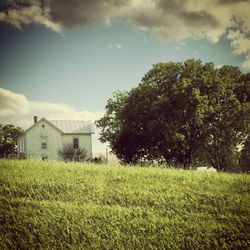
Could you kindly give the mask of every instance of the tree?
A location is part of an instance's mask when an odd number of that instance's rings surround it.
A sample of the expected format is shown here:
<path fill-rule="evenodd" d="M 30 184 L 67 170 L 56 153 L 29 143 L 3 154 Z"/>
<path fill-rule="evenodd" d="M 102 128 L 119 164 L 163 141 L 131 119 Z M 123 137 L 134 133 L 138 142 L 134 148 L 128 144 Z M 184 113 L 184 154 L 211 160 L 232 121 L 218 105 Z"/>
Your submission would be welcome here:
<path fill-rule="evenodd" d="M 249 89 L 250 85 L 249 78 L 242 74 L 239 69 L 231 66 L 224 66 L 216 71 L 218 79 L 215 90 L 208 94 L 208 110 L 205 117 L 203 132 L 205 140 L 203 148 L 206 153 L 206 157 L 212 166 L 220 170 L 225 170 L 236 165 L 239 159 L 239 154 L 237 154 L 237 148 L 239 145 L 244 143 L 249 133 L 250 123 L 250 108 Z"/>
<path fill-rule="evenodd" d="M 106 106 L 106 114 L 96 124 L 101 130 L 101 142 L 110 142 L 111 150 L 125 163 L 135 163 L 141 160 L 164 159 L 168 164 L 182 165 L 186 168 L 195 163 L 208 163 L 217 169 L 226 169 L 230 164 L 231 155 L 235 151 L 237 146 L 245 140 L 249 132 L 250 116 L 250 107 L 249 100 L 245 95 L 245 89 L 249 87 L 249 78 L 240 72 L 238 68 L 227 66 L 218 69 L 211 63 L 203 63 L 198 60 L 188 60 L 183 63 L 164 63 L 156 64 L 143 78 L 140 84 L 129 92 L 123 93 L 115 93 Z"/>
<path fill-rule="evenodd" d="M 245 143 L 245 144 L 241 152 L 241 155 L 239 163 L 239 168 L 241 171 L 248 172 L 250 171 L 250 137 Z"/>
<path fill-rule="evenodd" d="M 60 158 L 61 159 L 65 161 L 76 161 L 81 162 L 86 160 L 87 154 L 87 150 L 85 149 L 78 148 L 74 148 L 73 143 L 66 143 L 64 144 L 63 144 L 62 148 L 58 150 L 58 154 Z"/>
<path fill-rule="evenodd" d="M 4 157 L 12 154 L 16 154 L 17 152 L 17 141 L 18 137 L 22 135 L 24 131 L 23 130 L 23 129 L 19 127 L 15 127 L 15 126 L 10 124 L 6 125 L 4 125 L 0 124 L 0 157 Z"/>

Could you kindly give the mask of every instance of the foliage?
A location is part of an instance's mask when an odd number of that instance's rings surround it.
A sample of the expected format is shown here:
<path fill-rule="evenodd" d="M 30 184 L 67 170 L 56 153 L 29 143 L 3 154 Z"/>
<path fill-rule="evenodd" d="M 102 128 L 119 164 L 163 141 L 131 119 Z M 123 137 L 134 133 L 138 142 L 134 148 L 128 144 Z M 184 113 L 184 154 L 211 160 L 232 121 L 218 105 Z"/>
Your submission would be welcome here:
<path fill-rule="evenodd" d="M 13 161 L 1 160 L 0 168 L 0 249 L 248 249 L 250 244 L 250 226 L 249 222 L 250 212 L 250 176 L 245 174 L 208 173 L 202 172 L 155 168 L 124 167 L 100 165 L 43 161 Z"/>
<path fill-rule="evenodd" d="M 63 144 L 62 148 L 58 150 L 58 154 L 61 160 L 66 161 L 79 161 L 77 162 L 85 161 L 87 156 L 87 150 L 83 148 L 84 149 L 78 148 L 74 148 L 73 143 L 66 143 L 64 144 Z"/>
<path fill-rule="evenodd" d="M 17 155 L 17 159 L 22 160 L 27 159 L 27 157 L 25 153 L 23 151 L 22 153 L 18 153 Z"/>
<path fill-rule="evenodd" d="M 4 125 L 0 124 L 0 157 L 5 157 L 12 154 L 16 154 L 17 152 L 17 141 L 18 137 L 22 135 L 24 131 L 23 130 L 23 129 L 19 127 L 15 127 L 15 126 L 10 124 Z"/>
<path fill-rule="evenodd" d="M 124 91 L 116 91 L 118 92 L 114 92 L 112 98 L 109 99 L 105 107 L 106 108 L 106 112 L 103 118 L 102 118 L 96 122 L 97 126 L 101 128 L 101 134 L 100 141 L 104 143 L 105 142 L 109 141 L 110 142 L 114 142 L 117 134 L 118 134 L 121 129 L 122 122 L 121 111 L 122 111 L 127 98 L 128 97 L 128 93 Z"/>
<path fill-rule="evenodd" d="M 143 160 L 165 160 L 168 164 L 181 165 L 188 168 L 191 164 L 200 163 L 207 163 L 220 170 L 226 170 L 232 163 L 232 154 L 235 155 L 236 147 L 243 142 L 249 133 L 250 115 L 250 89 L 249 76 L 241 73 L 238 68 L 227 66 L 218 69 L 211 63 L 203 63 L 198 60 L 188 60 L 183 63 L 160 63 L 155 65 L 143 78 L 141 83 L 129 92 L 117 92 L 108 100 L 105 116 L 96 122 L 97 126 L 101 129 L 101 141 L 110 143 L 111 150 L 125 163 L 136 163 Z"/>
<path fill-rule="evenodd" d="M 241 152 L 241 155 L 239 165 L 240 170 L 246 172 L 250 172 L 250 137 L 245 143 L 245 144 Z"/>
<path fill-rule="evenodd" d="M 106 164 L 107 162 L 107 160 L 105 156 L 101 154 L 99 154 L 99 156 L 94 157 L 89 161 L 96 164 Z"/>

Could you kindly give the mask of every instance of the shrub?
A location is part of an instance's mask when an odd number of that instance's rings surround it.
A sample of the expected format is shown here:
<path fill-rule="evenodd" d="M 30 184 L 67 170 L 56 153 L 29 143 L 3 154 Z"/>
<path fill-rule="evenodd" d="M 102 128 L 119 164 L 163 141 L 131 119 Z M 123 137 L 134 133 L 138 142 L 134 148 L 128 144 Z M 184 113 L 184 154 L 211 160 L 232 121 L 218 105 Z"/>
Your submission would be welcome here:
<path fill-rule="evenodd" d="M 86 160 L 87 154 L 87 150 L 83 148 L 79 148 L 75 149 L 73 145 L 73 143 L 66 143 L 64 144 L 63 144 L 62 148 L 58 150 L 58 154 L 60 159 L 66 161 L 76 161 L 81 162 Z"/>
<path fill-rule="evenodd" d="M 100 154 L 99 155 L 99 156 L 94 157 L 89 161 L 96 164 L 104 164 L 108 163 L 106 158 L 104 158 L 106 157 Z"/>
<path fill-rule="evenodd" d="M 27 159 L 27 155 L 23 152 L 22 153 L 18 153 L 17 155 L 17 159 L 24 160 L 22 159 Z"/>

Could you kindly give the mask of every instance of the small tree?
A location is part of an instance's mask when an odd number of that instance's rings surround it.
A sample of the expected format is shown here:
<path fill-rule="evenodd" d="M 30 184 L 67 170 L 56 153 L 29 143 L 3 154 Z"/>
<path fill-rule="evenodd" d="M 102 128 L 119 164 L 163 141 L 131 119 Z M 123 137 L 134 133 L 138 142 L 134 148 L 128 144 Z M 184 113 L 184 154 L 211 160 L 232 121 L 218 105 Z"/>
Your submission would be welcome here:
<path fill-rule="evenodd" d="M 58 150 L 58 154 L 60 158 L 61 159 L 65 161 L 74 161 L 81 162 L 86 160 L 87 154 L 87 150 L 83 148 L 79 148 L 75 149 L 73 145 L 73 143 L 67 143 L 63 144 L 62 148 Z"/>
<path fill-rule="evenodd" d="M 0 157 L 5 157 L 12 154 L 16 154 L 17 152 L 17 140 L 19 136 L 23 133 L 23 129 L 19 127 L 15 127 L 14 125 L 10 124 L 4 125 L 0 124 Z"/>

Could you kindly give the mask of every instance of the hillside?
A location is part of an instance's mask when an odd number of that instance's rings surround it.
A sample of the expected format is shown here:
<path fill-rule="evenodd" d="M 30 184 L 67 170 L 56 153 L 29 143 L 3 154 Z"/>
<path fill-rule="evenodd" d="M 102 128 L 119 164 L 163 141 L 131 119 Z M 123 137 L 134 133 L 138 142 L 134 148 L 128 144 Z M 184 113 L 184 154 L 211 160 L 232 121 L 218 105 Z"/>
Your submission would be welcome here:
<path fill-rule="evenodd" d="M 246 249 L 250 247 L 250 176 L 245 174 L 209 173 L 191 171 L 157 168 L 127 167 L 55 162 L 27 161 L 14 161 L 0 160 L 0 249 L 127 249 Z"/>

